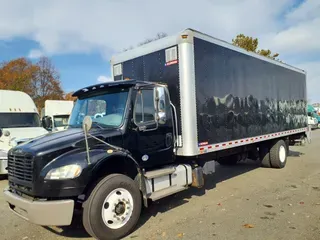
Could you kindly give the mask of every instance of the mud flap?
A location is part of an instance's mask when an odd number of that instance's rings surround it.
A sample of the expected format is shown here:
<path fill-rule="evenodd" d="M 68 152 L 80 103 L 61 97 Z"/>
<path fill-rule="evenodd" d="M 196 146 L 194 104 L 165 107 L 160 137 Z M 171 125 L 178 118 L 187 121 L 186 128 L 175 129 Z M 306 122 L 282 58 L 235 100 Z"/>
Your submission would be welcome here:
<path fill-rule="evenodd" d="M 311 144 L 311 134 L 312 130 L 311 132 L 311 127 L 309 124 L 308 129 L 309 130 L 305 132 L 306 137 L 309 144 Z"/>

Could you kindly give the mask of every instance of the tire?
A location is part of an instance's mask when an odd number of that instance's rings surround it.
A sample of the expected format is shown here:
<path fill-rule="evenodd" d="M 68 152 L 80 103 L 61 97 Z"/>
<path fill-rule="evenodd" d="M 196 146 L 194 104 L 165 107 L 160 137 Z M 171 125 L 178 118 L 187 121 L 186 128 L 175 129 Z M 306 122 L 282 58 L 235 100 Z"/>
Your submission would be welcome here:
<path fill-rule="evenodd" d="M 221 165 L 229 166 L 236 165 L 240 160 L 240 159 L 239 155 L 232 155 L 228 157 L 223 157 L 217 160 L 217 162 Z"/>
<path fill-rule="evenodd" d="M 119 239 L 129 234 L 134 228 L 139 220 L 142 204 L 140 190 L 134 181 L 130 178 L 121 174 L 111 174 L 101 180 L 92 191 L 90 195 L 83 205 L 83 225 L 87 232 L 93 237 L 100 240 L 108 240 Z"/>
<path fill-rule="evenodd" d="M 275 168 L 284 168 L 286 164 L 288 152 L 288 148 L 286 144 L 283 140 L 279 140 L 271 147 L 270 152 L 270 162 L 272 167 Z"/>
<path fill-rule="evenodd" d="M 264 146 L 260 146 L 259 151 L 259 157 L 261 162 L 261 166 L 265 168 L 271 168 L 270 153 L 269 147 L 266 145 L 262 145 Z"/>

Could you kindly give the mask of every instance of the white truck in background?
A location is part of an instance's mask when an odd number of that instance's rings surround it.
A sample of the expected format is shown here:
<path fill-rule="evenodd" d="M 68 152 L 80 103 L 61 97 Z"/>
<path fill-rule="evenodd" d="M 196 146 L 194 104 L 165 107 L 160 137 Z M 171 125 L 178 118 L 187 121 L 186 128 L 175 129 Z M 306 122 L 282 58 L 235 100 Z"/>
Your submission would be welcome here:
<path fill-rule="evenodd" d="M 69 116 L 70 116 L 74 103 L 73 101 L 59 100 L 46 100 L 45 102 L 45 106 L 42 110 L 41 112 L 41 116 L 43 127 L 50 131 L 54 132 L 64 130 L 68 125 Z"/>
<path fill-rule="evenodd" d="M 8 150 L 17 145 L 28 140 L 49 133 L 45 129 L 41 127 L 40 122 L 39 114 L 34 102 L 33 101 L 30 96 L 23 92 L 18 91 L 4 90 L 0 90 L 0 175 L 7 174 L 7 161 L 8 163 L 7 154 Z"/>

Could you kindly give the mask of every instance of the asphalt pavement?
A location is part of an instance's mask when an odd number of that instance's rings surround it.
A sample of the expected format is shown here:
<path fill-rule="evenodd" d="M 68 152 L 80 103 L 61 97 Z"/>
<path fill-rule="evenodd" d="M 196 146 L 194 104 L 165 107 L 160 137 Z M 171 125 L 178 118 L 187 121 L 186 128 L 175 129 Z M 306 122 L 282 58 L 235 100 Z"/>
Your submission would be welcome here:
<path fill-rule="evenodd" d="M 206 178 L 206 186 L 202 189 L 191 188 L 186 191 L 173 195 L 154 203 L 151 207 L 143 211 L 140 221 L 136 229 L 127 239 L 214 239 L 260 240 L 320 240 L 320 130 L 314 130 L 312 134 L 312 143 L 304 147 L 300 146 L 291 147 L 287 165 L 284 169 L 270 169 L 260 168 L 257 163 L 250 161 L 231 167 L 217 166 L 216 175 Z M 0 194 L 0 239 L 9 240 L 21 240 L 35 239 L 58 240 L 91 239 L 82 228 L 81 216 L 75 216 L 72 226 L 63 228 L 37 226 L 29 223 L 11 213 L 4 201 L 2 194 Z M 6 188 L 7 180 L 0 180 L 0 189 Z"/>

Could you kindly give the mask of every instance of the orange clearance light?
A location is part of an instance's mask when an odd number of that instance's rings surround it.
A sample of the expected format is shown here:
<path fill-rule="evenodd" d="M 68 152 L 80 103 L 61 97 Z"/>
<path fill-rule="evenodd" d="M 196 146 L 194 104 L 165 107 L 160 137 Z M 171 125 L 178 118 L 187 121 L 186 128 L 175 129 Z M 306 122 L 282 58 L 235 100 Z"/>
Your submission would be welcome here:
<path fill-rule="evenodd" d="M 181 35 L 182 39 L 187 39 L 188 37 L 188 35 Z"/>
<path fill-rule="evenodd" d="M 123 80 L 130 80 L 130 78 L 126 78 Z"/>

